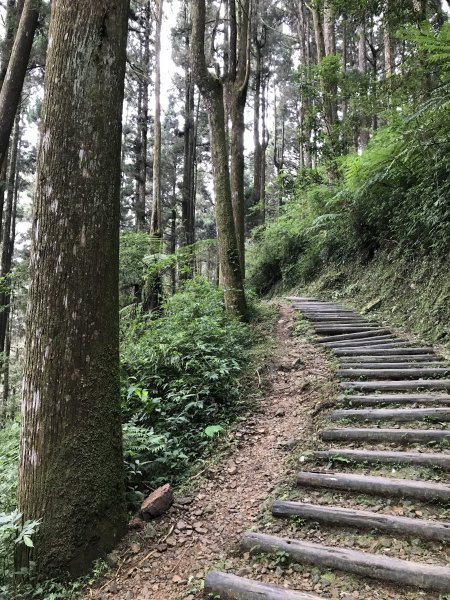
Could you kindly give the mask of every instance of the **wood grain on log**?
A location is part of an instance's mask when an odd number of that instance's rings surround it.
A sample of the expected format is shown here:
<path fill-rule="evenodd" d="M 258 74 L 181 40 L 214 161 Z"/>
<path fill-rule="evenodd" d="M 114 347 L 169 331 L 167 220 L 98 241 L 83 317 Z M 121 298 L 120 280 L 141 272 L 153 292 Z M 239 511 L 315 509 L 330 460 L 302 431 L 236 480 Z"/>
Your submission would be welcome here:
<path fill-rule="evenodd" d="M 364 347 L 354 348 L 340 348 L 335 350 L 334 353 L 339 356 L 367 356 L 371 357 L 376 356 L 389 357 L 396 355 L 401 355 L 403 360 L 405 356 L 412 356 L 416 355 L 425 356 L 434 356 L 434 352 L 428 347 L 422 347 L 396 348 L 395 347 L 388 349 L 376 348 L 372 348 L 369 346 Z"/>
<path fill-rule="evenodd" d="M 376 406 L 392 404 L 413 404 L 446 405 L 450 405 L 450 395 L 446 394 L 397 394 L 352 395 L 339 395 L 336 401 L 345 403 L 354 406 Z"/>
<path fill-rule="evenodd" d="M 450 440 L 450 430 L 425 429 L 405 429 L 383 428 L 340 428 L 334 429 L 324 430 L 321 434 L 322 439 L 328 441 L 365 441 L 391 443 L 399 443 L 420 442 L 424 443 L 433 442 L 444 440 Z"/>
<path fill-rule="evenodd" d="M 436 453 L 406 452 L 373 451 L 365 450 L 349 450 L 336 448 L 324 451 L 317 451 L 313 453 L 314 458 L 320 460 L 331 460 L 335 458 L 344 458 L 356 463 L 367 462 L 385 464 L 408 464 L 423 465 L 448 469 L 450 468 L 450 454 Z"/>
<path fill-rule="evenodd" d="M 444 368 L 417 368 L 411 367 L 406 369 L 392 368 L 388 369 L 380 368 L 374 369 L 358 368 L 340 368 L 336 371 L 338 376 L 344 378 L 354 377 L 369 378 L 377 377 L 383 379 L 402 379 L 410 377 L 413 378 L 429 378 L 450 376 L 450 369 Z"/>
<path fill-rule="evenodd" d="M 285 501 L 275 501 L 272 506 L 272 513 L 275 517 L 286 518 L 297 517 L 328 524 L 333 526 L 350 527 L 361 529 L 377 530 L 397 535 L 413 536 L 422 539 L 442 541 L 443 540 L 450 540 L 450 525 L 444 522 L 394 516 L 375 512 L 342 508 L 337 506 L 325 506 Z"/>
<path fill-rule="evenodd" d="M 257 581 L 251 580 L 226 573 L 216 572 L 210 572 L 205 579 L 205 592 L 221 598 L 221 600 L 322 600 L 319 596 L 297 591 L 291 591 L 277 586 L 265 584 Z"/>
<path fill-rule="evenodd" d="M 359 390 L 391 390 L 396 391 L 403 390 L 426 389 L 450 389 L 450 380 L 445 379 L 429 380 L 424 380 L 421 379 L 417 380 L 389 381 L 357 381 L 343 382 L 339 385 L 341 389 L 352 390 L 354 389 Z"/>
<path fill-rule="evenodd" d="M 413 562 L 397 559 L 392 557 L 360 552 L 352 550 L 334 547 L 329 547 L 313 543 L 254 533 L 245 533 L 242 538 L 241 544 L 244 549 L 256 553 L 272 553 L 283 552 L 297 562 L 316 565 L 322 568 L 336 569 L 364 576 L 441 592 L 450 592 L 450 569 L 439 566 Z"/>
<path fill-rule="evenodd" d="M 383 369 L 409 369 L 407 370 L 430 368 L 443 368 L 443 362 L 423 362 L 419 364 L 415 364 L 414 362 L 382 362 L 347 362 L 344 358 L 345 362 L 340 362 L 340 368 L 345 370 L 352 369 L 374 369 L 378 370 Z M 450 367 L 447 367 L 450 371 Z"/>
<path fill-rule="evenodd" d="M 362 362 L 360 363 L 371 362 L 382 365 L 385 363 L 397 363 L 408 362 L 408 364 L 420 363 L 432 361 L 437 361 L 441 362 L 445 359 L 431 352 L 423 355 L 418 354 L 378 355 L 344 356 L 338 360 L 348 363 L 355 363 Z"/>
<path fill-rule="evenodd" d="M 349 491 L 355 491 L 369 494 L 393 497 L 410 498 L 431 501 L 439 501 L 448 502 L 450 499 L 450 486 L 445 484 L 437 483 L 426 481 L 420 481 L 404 479 L 395 479 L 387 477 L 370 476 L 355 474 L 328 473 L 310 472 L 299 472 L 297 475 L 297 483 L 302 486 L 319 487 Z"/>

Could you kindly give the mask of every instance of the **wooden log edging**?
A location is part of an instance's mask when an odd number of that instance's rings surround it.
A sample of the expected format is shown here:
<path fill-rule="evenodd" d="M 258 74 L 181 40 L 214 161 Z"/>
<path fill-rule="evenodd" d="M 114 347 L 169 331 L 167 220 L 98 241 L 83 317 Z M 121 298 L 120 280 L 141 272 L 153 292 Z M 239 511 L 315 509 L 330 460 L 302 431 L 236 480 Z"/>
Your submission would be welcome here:
<path fill-rule="evenodd" d="M 384 379 L 402 379 L 410 377 L 416 379 L 423 378 L 450 377 L 450 369 L 444 368 L 406 368 L 408 369 L 394 368 L 387 369 L 381 368 L 374 369 L 362 368 L 342 368 L 342 367 L 337 370 L 337 376 L 344 378 L 354 377 L 369 378 L 377 377 Z"/>
<path fill-rule="evenodd" d="M 337 569 L 359 575 L 440 592 L 450 592 L 450 570 L 444 567 L 407 561 L 387 556 L 383 556 L 334 547 L 329 547 L 318 544 L 290 539 L 285 539 L 273 536 L 253 533 L 247 533 L 242 536 L 241 545 L 245 550 L 255 553 L 270 553 L 285 552 L 292 560 L 325 568 Z"/>
<path fill-rule="evenodd" d="M 416 442 L 423 443 L 436 442 L 444 440 L 450 440 L 450 430 L 424 429 L 405 429 L 383 428 L 340 428 L 336 429 L 330 429 L 322 431 L 321 436 L 324 441 L 365 441 L 387 443 L 398 443 L 396 444 Z"/>
<path fill-rule="evenodd" d="M 411 362 L 362 362 L 364 361 L 356 362 L 347 362 L 344 357 L 344 360 L 340 359 L 340 370 L 352 370 L 369 369 L 378 371 L 387 369 L 392 370 L 400 369 L 407 370 L 408 373 L 417 369 L 439 369 L 443 368 L 450 371 L 450 367 L 443 366 L 443 362 L 422 362 L 418 364 Z"/>
<path fill-rule="evenodd" d="M 434 356 L 434 352 L 428 347 L 411 347 L 405 348 L 401 347 L 383 348 L 373 348 L 369 346 L 363 346 L 356 348 L 352 347 L 348 348 L 338 348 L 333 351 L 338 356 L 383 356 L 406 355 L 412 356 L 415 355 L 430 355 Z"/>
<path fill-rule="evenodd" d="M 320 343 L 357 340 L 374 337 L 378 339 L 380 336 L 383 337 L 386 335 L 391 335 L 389 330 L 384 328 L 375 327 L 372 329 L 370 329 L 363 332 L 355 333 L 333 335 L 325 337 L 320 338 Z"/>
<path fill-rule="evenodd" d="M 445 422 L 450 421 L 450 409 L 446 408 L 427 408 L 377 409 L 345 409 L 333 411 L 330 416 L 331 420 L 354 419 L 372 421 L 394 420 L 398 422 L 412 422 L 426 419 L 432 421 Z"/>
<path fill-rule="evenodd" d="M 325 451 L 315 451 L 312 456 L 317 460 L 330 460 L 344 458 L 356 463 L 363 463 L 367 462 L 371 463 L 390 464 L 409 464 L 420 465 L 445 469 L 450 469 L 450 454 L 438 453 L 404 452 L 377 451 L 363 450 L 352 450 L 333 448 Z"/>
<path fill-rule="evenodd" d="M 218 572 L 210 572 L 205 579 L 205 585 L 204 589 L 207 594 L 213 594 L 215 598 L 218 596 L 223 600 L 323 600 L 320 596 L 298 591 L 292 591 L 276 586 L 267 584 L 226 573 Z"/>
<path fill-rule="evenodd" d="M 348 404 L 354 406 L 372 406 L 392 404 L 423 404 L 450 405 L 450 395 L 446 394 L 394 394 L 350 395 L 338 395 L 337 402 Z"/>
<path fill-rule="evenodd" d="M 366 530 L 377 530 L 393 534 L 417 537 L 421 539 L 441 541 L 450 541 L 450 524 L 442 522 L 395 516 L 367 511 L 342 508 L 337 506 L 326 506 L 295 502 L 283 501 L 275 501 L 272 506 L 272 513 L 275 517 L 286 518 L 298 517 L 334 526 L 345 527 L 353 527 Z"/>
<path fill-rule="evenodd" d="M 375 363 L 378 365 L 382 366 L 386 363 L 390 363 L 394 364 L 399 363 L 406 363 L 411 364 L 414 366 L 421 366 L 421 364 L 430 362 L 435 360 L 437 364 L 442 364 L 443 358 L 433 353 L 426 354 L 422 355 L 418 354 L 390 354 L 385 353 L 380 355 L 347 355 L 339 357 L 339 361 L 342 363 L 354 364 L 363 363 Z"/>
<path fill-rule="evenodd" d="M 402 342 L 394 336 L 390 335 L 381 335 L 374 337 L 368 337 L 360 338 L 356 340 L 343 340 L 339 341 L 323 342 L 319 340 L 320 345 L 331 349 L 350 348 L 358 348 L 362 346 L 376 347 L 382 345 L 393 343 Z"/>
<path fill-rule="evenodd" d="M 306 472 L 298 472 L 297 477 L 297 484 L 312 487 L 321 487 L 329 489 L 360 492 L 372 495 L 406 498 L 412 498 L 427 501 L 437 501 L 448 502 L 450 498 L 450 486 L 445 484 L 404 479 L 395 479 L 387 477 L 359 475 L 353 474 Z"/>
<path fill-rule="evenodd" d="M 444 379 L 431 380 L 420 379 L 418 380 L 384 381 L 353 381 L 340 383 L 340 388 L 346 390 L 352 390 L 389 391 L 430 389 L 442 390 L 450 389 L 450 380 Z"/>

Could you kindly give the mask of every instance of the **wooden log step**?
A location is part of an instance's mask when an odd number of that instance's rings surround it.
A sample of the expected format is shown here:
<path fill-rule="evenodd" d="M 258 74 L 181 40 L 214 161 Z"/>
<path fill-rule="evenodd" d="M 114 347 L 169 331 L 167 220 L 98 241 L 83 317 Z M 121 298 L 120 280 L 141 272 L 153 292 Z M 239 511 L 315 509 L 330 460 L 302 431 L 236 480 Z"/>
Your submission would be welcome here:
<path fill-rule="evenodd" d="M 297 476 L 297 483 L 302 486 L 315 487 L 338 490 L 351 491 L 372 495 L 405 498 L 411 498 L 426 501 L 437 501 L 448 502 L 450 498 L 450 486 L 445 484 L 426 481 L 420 481 L 404 479 L 397 479 L 386 477 L 361 475 L 357 474 L 339 473 L 299 472 Z"/>
<path fill-rule="evenodd" d="M 324 430 L 321 434 L 323 441 L 341 441 L 352 442 L 356 441 L 369 442 L 394 443 L 398 444 L 407 443 L 421 443 L 438 442 L 444 440 L 450 440 L 450 430 L 424 429 L 406 429 L 384 428 L 339 428 Z"/>
<path fill-rule="evenodd" d="M 429 354 L 417 355 L 404 354 L 394 355 L 374 355 L 348 356 L 340 357 L 339 360 L 348 364 L 355 363 L 376 363 L 382 366 L 386 363 L 402 363 L 402 362 L 410 364 L 419 363 L 426 363 L 430 361 L 435 361 L 441 364 L 444 359 L 436 354 L 430 353 Z"/>
<path fill-rule="evenodd" d="M 443 368 L 443 363 L 439 362 L 424 362 L 417 364 L 410 362 L 401 363 L 401 362 L 384 363 L 376 362 L 372 363 L 366 362 L 357 362 L 353 363 L 344 361 L 340 360 L 340 368 L 346 370 L 351 369 L 355 370 L 362 369 L 374 369 L 378 370 L 383 369 L 405 369 L 409 370 L 431 368 Z"/>
<path fill-rule="evenodd" d="M 361 463 L 398 464 L 408 464 L 421 465 L 433 467 L 438 467 L 446 470 L 450 468 L 450 454 L 436 453 L 403 452 L 376 451 L 337 449 L 338 448 L 325 451 L 317 451 L 312 454 L 318 460 L 332 460 L 335 458 L 344 458 L 356 463 Z"/>
<path fill-rule="evenodd" d="M 259 554 L 263 553 L 274 554 L 281 552 L 286 553 L 292 560 L 304 564 L 309 564 L 328 569 L 334 569 L 358 575 L 439 592 L 450 592 L 450 569 L 440 566 L 403 560 L 381 555 L 362 552 L 336 547 L 329 547 L 319 544 L 291 539 L 284 539 L 279 537 L 249 532 L 242 535 L 241 544 L 244 550 Z"/>
<path fill-rule="evenodd" d="M 337 375 L 342 378 L 350 378 L 354 377 L 358 378 L 373 378 L 390 379 L 419 378 L 425 378 L 446 377 L 450 376 L 450 369 L 444 368 L 392 368 L 388 369 L 382 368 L 373 369 L 359 368 L 339 368 L 337 371 Z"/>
<path fill-rule="evenodd" d="M 411 409 L 354 409 L 336 410 L 329 415 L 332 420 L 351 419 L 355 419 L 369 421 L 390 420 L 394 420 L 398 422 L 412 422 L 426 419 L 431 421 L 446 422 L 450 420 L 450 408 L 413 408 Z"/>
<path fill-rule="evenodd" d="M 383 337 L 390 334 L 389 330 L 384 328 L 376 327 L 368 331 L 365 331 L 362 333 L 342 334 L 324 337 L 320 339 L 320 343 L 343 341 L 358 340 L 366 338 L 376 338 Z"/>
<path fill-rule="evenodd" d="M 206 594 L 210 594 L 215 598 L 219 598 L 222 600 L 321 600 L 321 597 L 304 592 L 288 590 L 284 588 L 236 576 L 231 574 L 219 572 L 210 572 L 205 579 L 205 583 L 204 590 Z"/>
<path fill-rule="evenodd" d="M 381 345 L 409 341 L 402 338 L 399 339 L 392 335 L 380 335 L 382 336 L 366 337 L 355 340 L 344 340 L 332 342 L 323 342 L 319 339 L 319 344 L 331 349 L 352 348 L 359 348 L 359 346 L 376 348 Z"/>
<path fill-rule="evenodd" d="M 423 379 L 417 380 L 385 381 L 353 381 L 340 383 L 340 388 L 348 390 L 357 390 L 386 391 L 390 390 L 395 391 L 403 390 L 426 389 L 450 389 L 450 380 L 446 379 L 431 379 L 427 380 Z"/>
<path fill-rule="evenodd" d="M 285 297 L 286 300 L 293 302 L 319 302 L 321 301 L 315 298 L 304 297 L 292 296 L 288 296 L 290 297 Z"/>
<path fill-rule="evenodd" d="M 334 333 L 338 334 L 347 333 L 359 333 L 363 332 L 366 333 L 374 329 L 378 329 L 376 325 L 320 325 L 313 326 L 315 333 Z"/>
<path fill-rule="evenodd" d="M 411 404 L 415 403 L 422 404 L 450 405 L 450 395 L 446 394 L 374 394 L 370 395 L 340 395 L 336 398 L 338 402 L 345 402 L 357 406 L 373 406 L 391 404 Z"/>
<path fill-rule="evenodd" d="M 383 531 L 391 534 L 417 537 L 421 539 L 441 541 L 445 540 L 450 541 L 450 524 L 443 522 L 393 516 L 375 512 L 342 508 L 335 506 L 325 506 L 285 501 L 275 501 L 272 506 L 272 513 L 275 517 L 286 518 L 293 518 L 298 517 L 334 526 L 345 527 L 354 527 L 358 529 Z"/>
<path fill-rule="evenodd" d="M 397 349 L 402 351 L 409 350 L 409 347 L 412 347 L 412 342 L 402 339 L 395 339 L 393 340 L 368 340 L 359 342 L 345 343 L 340 342 L 333 346 L 329 346 L 332 351 L 338 350 L 340 351 L 345 350 L 360 351 L 362 348 L 365 354 L 367 354 L 367 350 L 393 350 Z"/>
<path fill-rule="evenodd" d="M 338 356 L 369 356 L 371 357 L 376 356 L 389 357 L 396 355 L 402 355 L 402 361 L 405 356 L 412 356 L 416 355 L 423 356 L 434 356 L 434 352 L 428 347 L 422 347 L 396 348 L 394 347 L 389 349 L 375 348 L 371 348 L 369 345 L 364 347 L 352 348 L 338 348 L 333 352 Z"/>
<path fill-rule="evenodd" d="M 316 323 L 323 323 L 328 324 L 332 323 L 337 324 L 355 324 L 357 323 L 362 325 L 369 324 L 376 325 L 381 328 L 381 325 L 376 322 L 370 322 L 363 319 L 357 316 L 353 316 L 349 315 L 345 316 L 316 315 L 309 315 L 303 315 L 310 321 Z"/>

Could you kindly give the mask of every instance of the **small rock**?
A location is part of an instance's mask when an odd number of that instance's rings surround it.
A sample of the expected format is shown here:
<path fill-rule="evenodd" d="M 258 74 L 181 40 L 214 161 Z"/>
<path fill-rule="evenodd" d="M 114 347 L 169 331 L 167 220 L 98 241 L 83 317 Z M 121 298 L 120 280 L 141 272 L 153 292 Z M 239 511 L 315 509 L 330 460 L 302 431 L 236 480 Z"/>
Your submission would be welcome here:
<path fill-rule="evenodd" d="M 135 517 L 129 522 L 128 527 L 131 530 L 140 530 L 144 528 L 145 524 L 145 522 L 141 519 L 137 517 Z"/>
<path fill-rule="evenodd" d="M 287 450 L 290 450 L 295 448 L 300 442 L 300 440 L 292 438 L 286 441 L 280 441 L 278 445 L 283 448 Z"/>
<path fill-rule="evenodd" d="M 281 408 L 278 408 L 275 414 L 276 417 L 284 417 L 285 415 L 285 410 Z"/>
<path fill-rule="evenodd" d="M 174 499 L 173 490 L 169 483 L 156 490 L 145 499 L 141 506 L 141 510 L 144 520 L 148 521 L 152 519 L 160 516 L 167 512 L 173 503 Z"/>
<path fill-rule="evenodd" d="M 237 467 L 235 463 L 230 463 L 230 466 L 228 468 L 228 473 L 231 475 L 233 475 L 237 473 Z"/>
<path fill-rule="evenodd" d="M 117 594 L 118 592 L 118 587 L 115 581 L 114 581 L 109 584 L 108 589 L 109 593 L 113 594 Z"/>
<path fill-rule="evenodd" d="M 176 575 L 172 577 L 172 582 L 176 584 L 181 584 L 183 580 L 182 579 L 180 576 Z"/>
<path fill-rule="evenodd" d="M 141 548 L 140 544 L 136 543 L 132 543 L 130 546 L 130 549 L 133 554 L 136 554 L 140 552 Z"/>

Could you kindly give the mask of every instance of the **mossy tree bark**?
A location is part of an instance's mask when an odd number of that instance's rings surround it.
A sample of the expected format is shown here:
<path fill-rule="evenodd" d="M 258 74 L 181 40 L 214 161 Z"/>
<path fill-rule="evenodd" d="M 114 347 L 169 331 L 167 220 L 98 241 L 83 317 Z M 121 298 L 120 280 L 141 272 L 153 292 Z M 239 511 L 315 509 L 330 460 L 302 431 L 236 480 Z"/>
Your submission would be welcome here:
<path fill-rule="evenodd" d="M 84 572 L 96 557 L 110 550 L 126 529 L 119 389 L 118 254 L 120 211 L 120 163 L 121 123 L 125 72 L 128 0 L 79 1 L 59 0 L 52 4 L 42 123 L 32 237 L 31 283 L 29 293 L 23 394 L 19 489 L 19 508 L 25 519 L 41 519 L 41 524 L 31 556 L 41 577 L 59 577 L 67 573 L 78 575 Z M 20 553 L 17 560 L 24 566 L 29 558 Z"/>
<path fill-rule="evenodd" d="M 224 96 L 224 87 L 222 81 L 208 71 L 205 56 L 205 0 L 191 0 L 192 28 L 191 58 L 195 80 L 205 101 L 209 116 L 213 173 L 215 194 L 217 230 L 221 279 L 225 294 L 225 300 L 226 308 L 245 319 L 247 311 L 234 217 L 233 212 L 228 154 L 228 147 L 225 123 Z"/>

